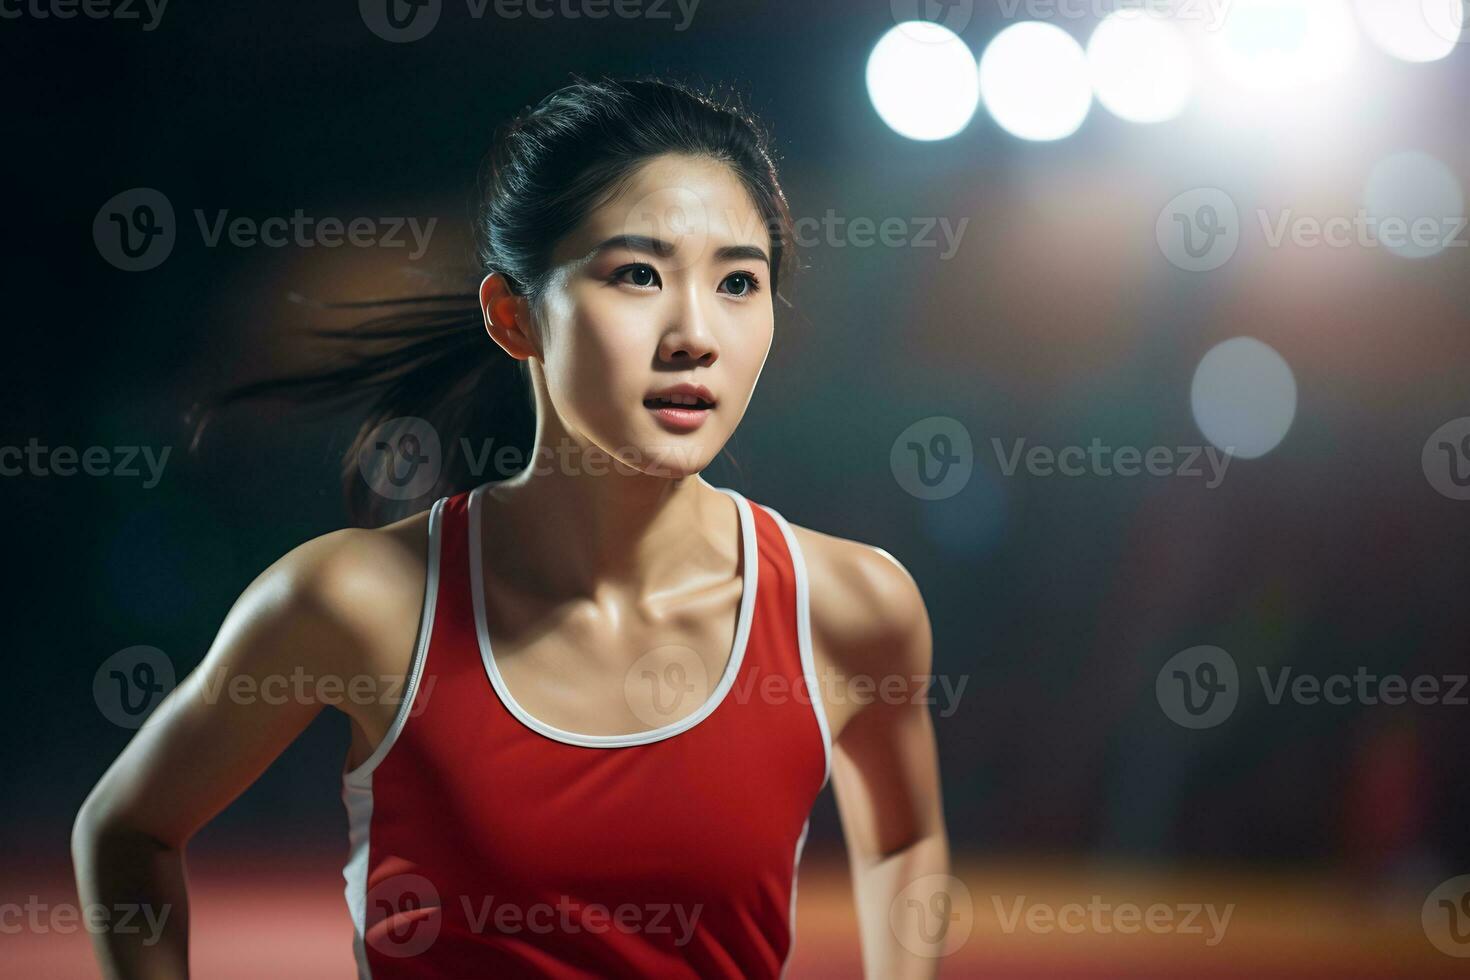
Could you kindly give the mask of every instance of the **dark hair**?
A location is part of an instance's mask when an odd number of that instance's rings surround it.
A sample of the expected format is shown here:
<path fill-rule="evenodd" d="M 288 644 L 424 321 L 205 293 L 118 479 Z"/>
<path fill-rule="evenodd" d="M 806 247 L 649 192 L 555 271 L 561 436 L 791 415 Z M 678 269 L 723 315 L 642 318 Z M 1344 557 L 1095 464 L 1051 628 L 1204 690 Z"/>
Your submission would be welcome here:
<path fill-rule="evenodd" d="M 340 361 L 319 369 L 239 385 L 194 405 L 192 451 L 210 418 L 223 407 L 249 399 L 278 396 L 309 406 L 366 403 L 363 421 L 342 461 L 342 486 L 348 513 L 357 524 L 375 525 L 422 508 L 427 502 L 483 482 L 463 454 L 447 450 L 466 434 L 494 438 L 493 447 L 514 446 L 524 461 L 533 446 L 535 410 L 525 364 L 507 356 L 485 333 L 477 291 L 322 305 L 330 309 L 380 309 L 385 312 L 348 329 L 313 329 L 310 334 L 344 348 Z M 514 292 L 539 303 L 546 286 L 553 247 L 595 208 L 617 192 L 644 161 L 669 153 L 710 158 L 728 165 L 748 191 L 770 234 L 772 296 L 791 254 L 791 215 L 777 177 L 768 134 L 734 98 L 718 99 L 679 82 L 657 79 L 587 81 L 579 78 L 520 113 L 497 132 L 480 174 L 475 254 L 480 270 L 474 281 L 494 271 L 503 275 Z M 377 492 L 359 470 L 359 455 L 382 423 L 402 417 L 421 418 L 434 427 L 446 449 L 438 481 L 412 500 L 399 502 Z"/>

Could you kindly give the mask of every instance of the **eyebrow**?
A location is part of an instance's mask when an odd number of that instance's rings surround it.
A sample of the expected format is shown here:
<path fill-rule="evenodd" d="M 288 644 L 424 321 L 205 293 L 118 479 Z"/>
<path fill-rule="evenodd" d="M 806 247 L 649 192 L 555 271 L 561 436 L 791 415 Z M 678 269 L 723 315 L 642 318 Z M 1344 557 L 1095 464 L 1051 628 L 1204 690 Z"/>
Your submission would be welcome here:
<path fill-rule="evenodd" d="M 588 254 L 590 256 L 609 249 L 624 248 L 634 251 L 643 252 L 666 258 L 674 253 L 676 246 L 664 240 L 650 236 L 625 234 L 613 236 L 597 244 Z M 739 259 L 749 259 L 763 262 L 769 266 L 770 261 L 765 251 L 756 245 L 728 245 L 716 249 L 713 254 L 716 261 L 727 261 Z"/>

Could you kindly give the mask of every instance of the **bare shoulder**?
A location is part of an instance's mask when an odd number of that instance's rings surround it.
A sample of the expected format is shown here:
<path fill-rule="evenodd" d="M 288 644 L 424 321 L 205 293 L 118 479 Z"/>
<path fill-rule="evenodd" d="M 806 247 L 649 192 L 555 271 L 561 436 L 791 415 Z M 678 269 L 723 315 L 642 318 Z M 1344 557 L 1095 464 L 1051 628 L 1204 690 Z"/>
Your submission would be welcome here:
<path fill-rule="evenodd" d="M 791 525 L 807 566 L 813 642 L 830 666 L 842 674 L 878 676 L 899 672 L 918 675 L 930 671 L 932 655 L 928 614 L 920 590 L 908 570 L 889 552 L 871 545 Z"/>
<path fill-rule="evenodd" d="M 289 578 L 301 587 L 306 595 L 334 607 L 368 610 L 375 602 L 400 594 L 406 585 L 421 584 L 426 572 L 428 545 L 428 512 L 422 512 L 380 528 L 345 528 L 327 533 L 302 544 L 282 559 L 289 570 Z"/>
<path fill-rule="evenodd" d="M 428 540 L 426 511 L 376 529 L 344 528 L 318 536 L 293 548 L 261 573 L 241 597 L 234 613 L 244 613 L 244 621 L 270 633 L 289 633 L 290 646 L 324 671 L 390 670 L 410 649 L 427 578 Z"/>

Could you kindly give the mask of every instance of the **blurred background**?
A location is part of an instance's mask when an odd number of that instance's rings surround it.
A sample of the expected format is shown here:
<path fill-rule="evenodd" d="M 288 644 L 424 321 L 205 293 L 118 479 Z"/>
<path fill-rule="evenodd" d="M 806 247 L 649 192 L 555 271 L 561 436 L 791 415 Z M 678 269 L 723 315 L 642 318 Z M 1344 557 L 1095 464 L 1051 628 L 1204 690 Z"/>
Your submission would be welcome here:
<path fill-rule="evenodd" d="M 6 774 L 0 973 L 28 977 L 95 976 L 86 934 L 46 925 L 50 911 L 76 902 L 66 841 L 76 807 L 133 732 L 96 679 L 119 651 L 150 646 L 182 677 L 201 659 L 231 603 L 260 571 L 299 542 L 346 524 L 335 473 L 356 421 L 263 404 L 219 418 L 191 456 L 183 413 L 220 386 L 310 363 L 300 332 L 322 318 L 293 294 L 327 302 L 462 288 L 478 280 L 467 252 L 475 173 L 496 124 L 577 75 L 661 73 L 738 92 L 773 130 L 803 266 L 777 300 L 777 343 L 730 455 L 705 474 L 804 525 L 886 548 L 912 572 L 926 598 L 935 634 L 934 707 L 955 870 L 969 894 L 952 923 L 942 975 L 985 977 L 1462 977 L 1470 950 L 1470 687 L 1470 234 L 1464 229 L 1470 38 L 1460 0 L 1062 0 L 629 3 L 406 1 L 68 6 L 63 0 L 16 0 L 0 7 L 9 185 L 5 468 L 14 664 Z M 188 848 L 197 976 L 351 977 L 350 926 L 340 888 L 347 843 L 338 779 L 348 724 L 329 711 Z M 819 803 L 801 873 L 794 978 L 861 974 L 840 831 L 829 792 Z M 273 245 L 214 230 L 300 214 L 304 237 Z M 1127 930 L 1117 907 L 1170 909 L 1175 927 Z M 326 245 L 324 221 L 366 219 L 364 244 Z"/>

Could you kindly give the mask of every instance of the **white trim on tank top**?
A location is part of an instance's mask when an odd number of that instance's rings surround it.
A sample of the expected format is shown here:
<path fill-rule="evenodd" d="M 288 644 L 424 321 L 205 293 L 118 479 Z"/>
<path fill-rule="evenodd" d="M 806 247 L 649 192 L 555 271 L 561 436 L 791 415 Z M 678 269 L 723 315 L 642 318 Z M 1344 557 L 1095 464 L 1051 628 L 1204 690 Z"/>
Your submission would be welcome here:
<path fill-rule="evenodd" d="M 411 713 L 424 668 L 435 616 L 440 575 L 442 513 L 448 497 L 436 501 L 429 511 L 425 590 L 417 639 L 406 674 L 400 703 L 388 730 L 381 741 L 367 759 L 354 769 L 343 773 L 344 780 L 362 785 L 392 748 Z"/>
<path fill-rule="evenodd" d="M 814 714 L 820 731 L 824 750 L 824 776 L 820 789 L 825 787 L 830 777 L 832 748 L 830 728 L 817 676 L 811 636 L 809 580 L 808 572 L 802 551 L 791 527 L 784 517 L 767 506 L 766 511 L 773 516 L 786 542 L 793 566 L 796 589 L 797 629 L 801 664 Z"/>
<path fill-rule="evenodd" d="M 406 675 L 401 701 L 387 733 L 368 759 L 355 768 L 342 774 L 342 799 L 348 815 L 349 856 L 343 867 L 344 895 L 353 927 L 353 949 L 359 980 L 371 980 L 365 937 L 370 830 L 373 816 L 373 773 L 395 744 L 412 710 L 425 662 L 437 604 L 442 536 L 441 531 L 443 510 L 448 498 L 440 498 L 430 509 L 428 521 L 428 549 L 424 598 L 418 635 Z"/>
<path fill-rule="evenodd" d="M 689 715 L 663 726 L 645 731 L 622 734 L 595 735 L 572 732 L 547 724 L 524 709 L 511 694 L 494 660 L 488 631 L 485 606 L 480 525 L 480 496 L 492 484 L 484 484 L 471 491 L 468 503 L 469 566 L 477 637 L 484 668 L 496 694 L 513 716 L 528 728 L 556 741 L 584 747 L 615 748 L 647 744 L 668 738 L 690 729 L 714 712 L 734 685 L 744 658 L 754 612 L 758 583 L 758 550 L 754 522 L 749 503 L 736 491 L 720 487 L 714 489 L 732 498 L 736 504 L 742 552 L 743 579 L 742 594 L 732 650 L 718 686 L 702 706 Z"/>

